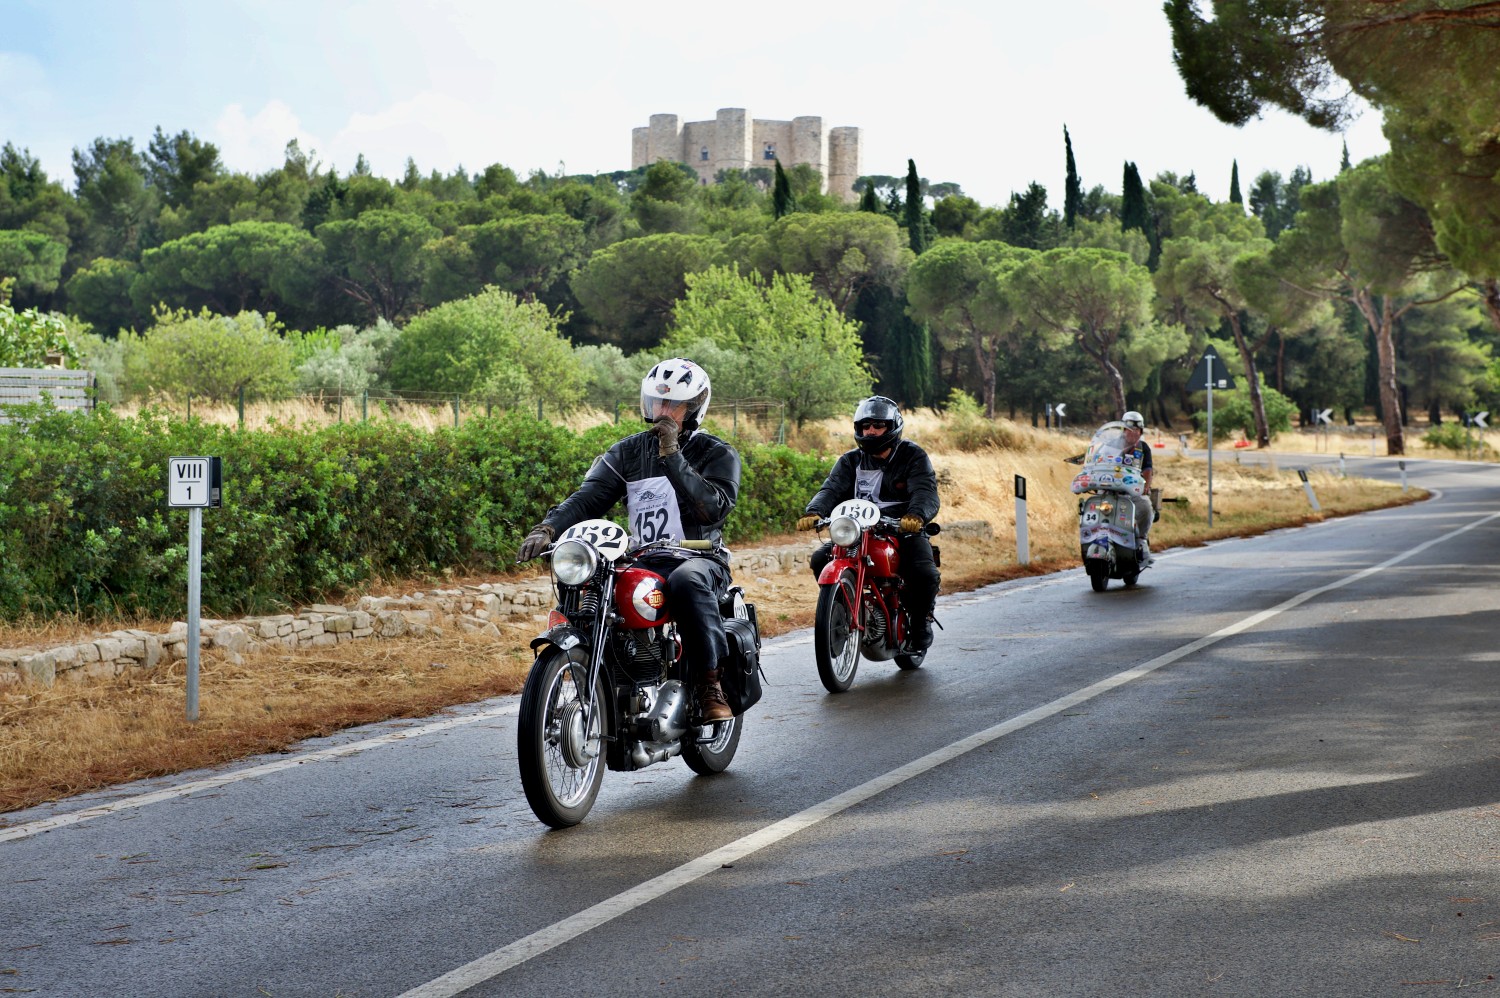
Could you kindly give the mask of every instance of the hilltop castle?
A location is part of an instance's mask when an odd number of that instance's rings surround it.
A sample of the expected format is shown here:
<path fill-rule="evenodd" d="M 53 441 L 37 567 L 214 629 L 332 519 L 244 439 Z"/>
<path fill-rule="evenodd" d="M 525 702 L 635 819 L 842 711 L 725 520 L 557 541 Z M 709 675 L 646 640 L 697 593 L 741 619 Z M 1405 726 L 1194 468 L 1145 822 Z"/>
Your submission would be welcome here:
<path fill-rule="evenodd" d="M 665 159 L 693 166 L 703 184 L 711 183 L 721 169 L 747 170 L 756 167 L 772 168 L 778 158 L 785 167 L 808 163 L 824 177 L 825 191 L 849 202 L 857 198 L 852 186 L 860 175 L 858 127 L 836 127 L 825 133 L 820 116 L 801 116 L 789 121 L 752 119 L 744 108 L 720 108 L 713 120 L 680 123 L 676 114 L 651 114 L 649 126 L 632 129 L 632 170 Z"/>

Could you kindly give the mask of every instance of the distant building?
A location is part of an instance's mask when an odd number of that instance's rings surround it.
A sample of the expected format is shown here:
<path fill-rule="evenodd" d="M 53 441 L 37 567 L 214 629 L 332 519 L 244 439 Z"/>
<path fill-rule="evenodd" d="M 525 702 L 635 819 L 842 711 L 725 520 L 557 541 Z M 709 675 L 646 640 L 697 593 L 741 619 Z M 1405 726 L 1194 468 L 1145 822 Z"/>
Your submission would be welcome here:
<path fill-rule="evenodd" d="M 752 119 L 744 108 L 720 108 L 713 120 L 680 123 L 676 114 L 653 114 L 649 126 L 632 129 L 632 170 L 665 159 L 693 166 L 703 184 L 712 183 L 721 169 L 748 170 L 757 167 L 772 168 L 778 158 L 784 167 L 809 164 L 824 177 L 825 191 L 849 202 L 858 199 L 852 188 L 860 173 L 858 127 L 837 127 L 825 132 L 820 116 L 802 116 L 789 121 Z"/>

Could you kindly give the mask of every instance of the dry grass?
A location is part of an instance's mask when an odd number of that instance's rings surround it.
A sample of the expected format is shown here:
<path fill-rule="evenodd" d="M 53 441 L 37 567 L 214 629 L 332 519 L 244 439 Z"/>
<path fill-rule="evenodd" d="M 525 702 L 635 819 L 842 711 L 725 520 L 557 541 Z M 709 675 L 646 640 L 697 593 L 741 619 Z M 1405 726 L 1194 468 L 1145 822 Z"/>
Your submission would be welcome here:
<path fill-rule="evenodd" d="M 302 652 L 256 652 L 234 667 L 205 652 L 201 668 L 200 721 L 184 720 L 185 666 L 182 662 L 113 679 L 4 688 L 0 695 L 0 811 L 14 810 L 104 786 L 206 766 L 285 747 L 301 739 L 387 718 L 427 716 L 448 706 L 519 691 L 531 660 L 527 643 L 539 626 L 531 620 L 505 624 L 500 640 L 457 634 L 383 642 L 364 641 Z M 1076 469 L 1061 459 L 1082 450 L 1079 439 L 1012 426 L 1007 429 L 1023 450 L 947 451 L 947 430 L 917 413 L 908 432 L 931 447 L 943 482 L 944 522 L 986 520 L 996 537 L 980 544 L 942 537 L 944 592 L 964 591 L 996 581 L 1077 567 L 1076 501 L 1067 487 Z M 1214 529 L 1206 527 L 1206 467 L 1158 450 L 1158 481 L 1167 497 L 1184 497 L 1187 504 L 1167 504 L 1153 534 L 1156 550 L 1281 527 L 1418 499 L 1426 494 L 1368 481 L 1311 476 L 1324 512 L 1312 513 L 1297 476 L 1215 460 Z M 817 586 L 809 574 L 740 580 L 757 609 L 766 637 L 811 625 Z M 0 628 L 0 647 L 45 647 L 97 634 L 99 626 L 58 619 Z M 1016 564 L 1014 480 L 1017 473 L 1027 479 L 1031 564 Z M 840 449 L 841 422 L 799 430 L 804 445 L 825 433 L 824 451 Z M 433 580 L 391 580 L 365 590 L 376 594 L 415 591 Z M 131 621 L 112 624 L 164 631 L 171 622 Z M 811 542 L 807 535 L 787 535 L 766 543 Z M 445 584 L 483 579 L 446 579 Z"/>

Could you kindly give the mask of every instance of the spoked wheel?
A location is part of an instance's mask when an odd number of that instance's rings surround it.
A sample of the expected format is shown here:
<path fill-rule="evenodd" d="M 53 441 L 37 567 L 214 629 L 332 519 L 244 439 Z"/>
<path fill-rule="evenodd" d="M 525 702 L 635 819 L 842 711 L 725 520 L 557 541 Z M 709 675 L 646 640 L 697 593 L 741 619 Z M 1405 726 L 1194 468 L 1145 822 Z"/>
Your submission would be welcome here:
<path fill-rule="evenodd" d="M 593 718 L 587 721 L 580 693 L 587 680 L 588 664 L 573 659 L 561 649 L 549 648 L 534 663 L 523 690 L 518 717 L 518 757 L 522 784 L 529 804 L 539 820 L 558 829 L 578 824 L 587 814 L 597 797 L 604 770 L 602 735 L 605 703 L 601 684 L 595 684 Z"/>
<path fill-rule="evenodd" d="M 853 571 L 846 571 L 834 582 L 820 587 L 815 624 L 815 650 L 819 678 L 830 693 L 840 693 L 849 689 L 857 672 L 861 641 L 854 625 L 859 596 L 855 589 L 855 577 Z"/>
<path fill-rule="evenodd" d="M 693 772 L 703 776 L 713 775 L 724 771 L 729 765 L 737 750 L 743 728 L 743 717 L 737 716 L 729 720 L 690 729 L 682 741 L 682 757 Z M 702 744 L 699 739 L 710 739 Z"/>
<path fill-rule="evenodd" d="M 1107 562 L 1102 559 L 1089 559 L 1084 563 L 1094 592 L 1102 592 L 1106 590 L 1109 580 L 1109 570 Z"/>

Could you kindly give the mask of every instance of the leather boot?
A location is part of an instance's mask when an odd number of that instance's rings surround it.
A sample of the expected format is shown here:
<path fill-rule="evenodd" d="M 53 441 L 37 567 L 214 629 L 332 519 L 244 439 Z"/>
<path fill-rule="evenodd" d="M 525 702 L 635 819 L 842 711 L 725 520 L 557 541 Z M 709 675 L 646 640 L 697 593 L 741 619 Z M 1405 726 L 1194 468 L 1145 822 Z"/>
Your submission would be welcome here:
<path fill-rule="evenodd" d="M 717 670 L 703 673 L 696 692 L 701 721 L 705 724 L 729 720 L 734 716 L 720 684 Z"/>

